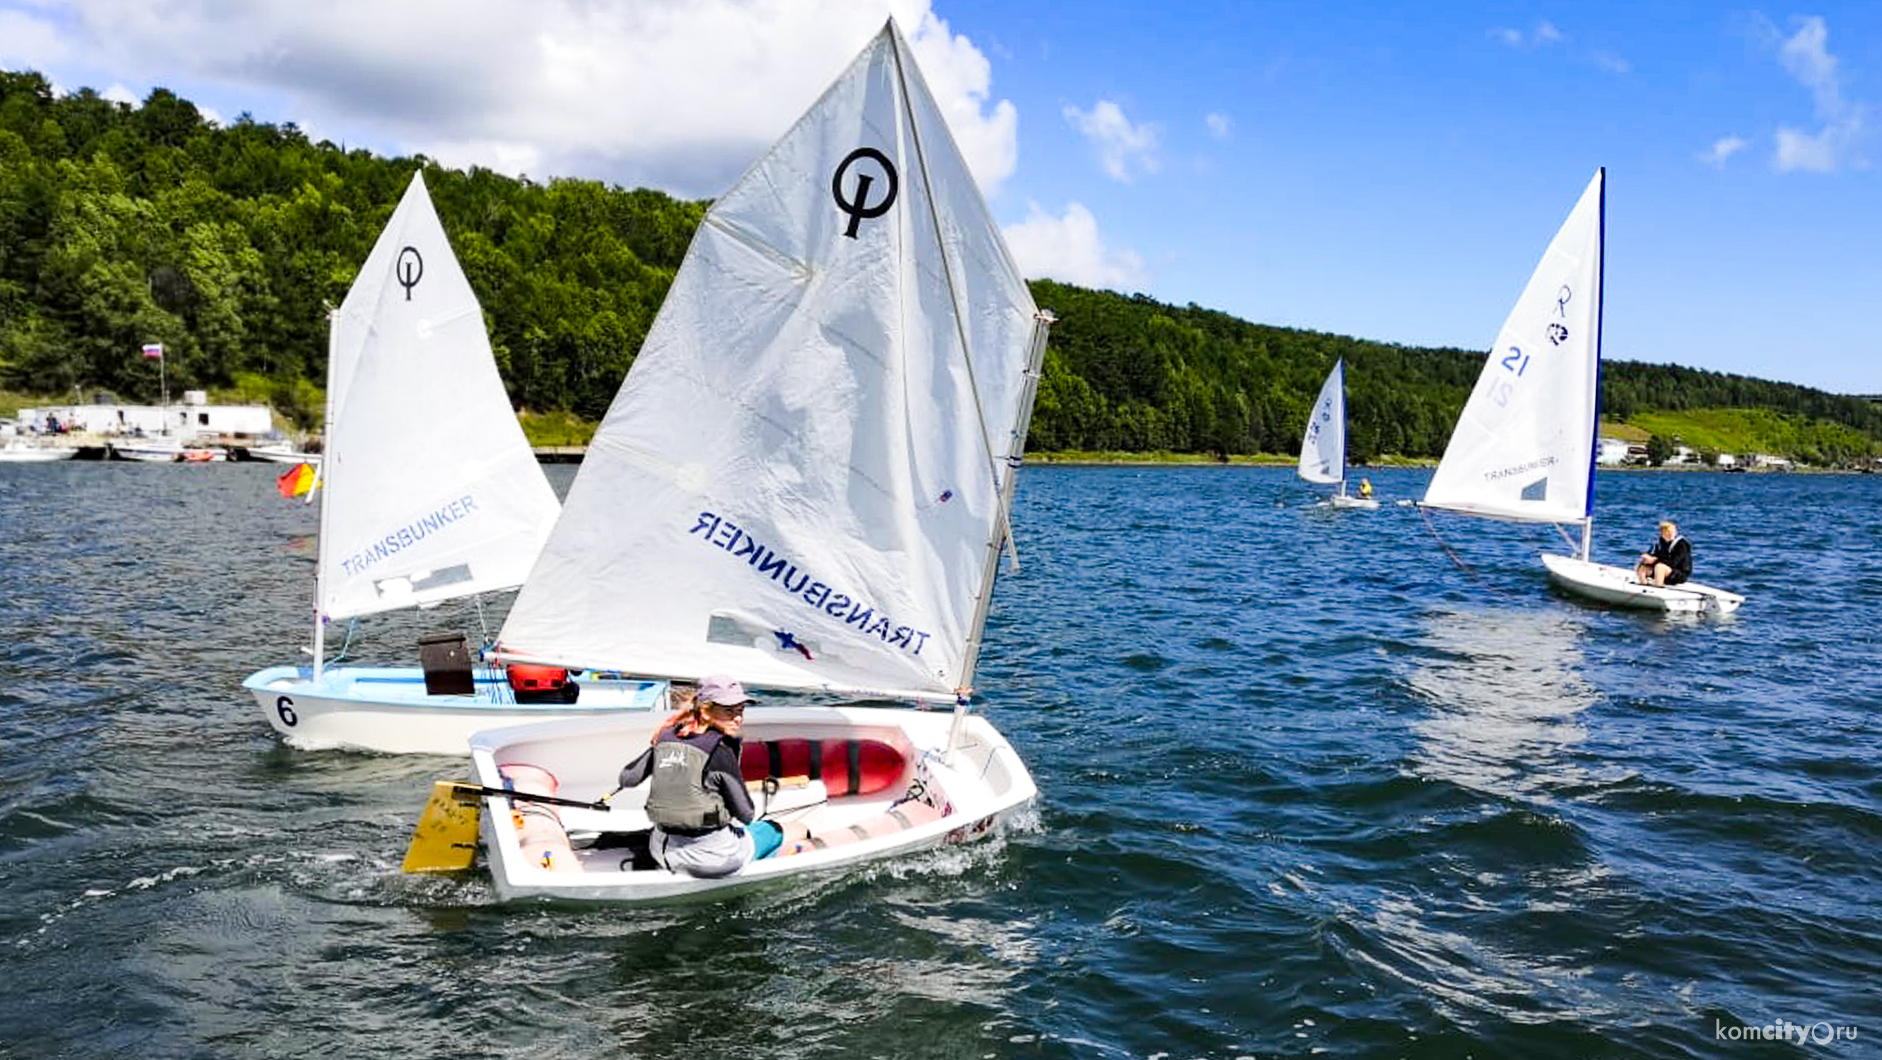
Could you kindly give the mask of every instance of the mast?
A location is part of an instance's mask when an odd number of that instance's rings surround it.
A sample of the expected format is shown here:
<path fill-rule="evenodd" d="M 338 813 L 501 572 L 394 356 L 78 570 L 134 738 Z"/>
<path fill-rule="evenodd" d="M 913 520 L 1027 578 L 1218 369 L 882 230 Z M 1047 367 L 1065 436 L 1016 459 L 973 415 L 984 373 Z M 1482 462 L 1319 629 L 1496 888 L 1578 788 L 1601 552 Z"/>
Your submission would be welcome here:
<path fill-rule="evenodd" d="M 1605 166 L 1598 170 L 1600 185 L 1598 206 L 1596 287 L 1597 293 L 1594 369 L 1594 392 L 1592 404 L 1593 426 L 1588 464 L 1588 477 L 1579 558 L 1586 563 L 1590 560 L 1594 498 L 1596 457 L 1599 447 L 1599 425 L 1601 417 L 1601 352 L 1605 298 Z"/>
<path fill-rule="evenodd" d="M 326 499 L 334 462 L 332 435 L 334 419 L 334 403 L 337 387 L 334 375 L 336 363 L 334 347 L 340 310 L 332 308 L 329 312 L 329 358 L 327 388 L 324 402 L 321 459 L 313 488 L 320 493 L 320 514 L 318 524 L 313 609 L 313 681 L 319 682 L 324 668 L 324 620 L 322 596 L 322 584 L 330 541 L 328 529 L 329 508 Z"/>

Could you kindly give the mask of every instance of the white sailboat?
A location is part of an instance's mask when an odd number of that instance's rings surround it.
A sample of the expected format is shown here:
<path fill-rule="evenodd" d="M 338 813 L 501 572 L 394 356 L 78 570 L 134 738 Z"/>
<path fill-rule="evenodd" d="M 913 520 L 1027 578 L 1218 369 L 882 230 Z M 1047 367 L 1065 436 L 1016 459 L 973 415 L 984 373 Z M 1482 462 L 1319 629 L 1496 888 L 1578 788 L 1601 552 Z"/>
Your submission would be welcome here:
<path fill-rule="evenodd" d="M 420 175 L 416 174 L 331 323 L 311 667 L 276 665 L 244 680 L 272 727 L 295 745 L 461 755 L 470 734 L 486 727 L 627 708 L 651 710 L 664 701 L 660 682 L 583 679 L 576 703 L 518 703 L 500 667 L 474 666 L 461 646 L 446 675 L 414 667 L 327 666 L 324 640 L 330 622 L 513 588 L 523 581 L 558 513 L 558 502 L 509 404 L 491 353 L 480 307 L 453 253 Z"/>
<path fill-rule="evenodd" d="M 1342 359 L 1338 360 L 1323 385 L 1305 429 L 1298 467 L 1298 476 L 1307 482 L 1336 485 L 1336 492 L 1328 499 L 1331 506 L 1340 508 L 1378 509 L 1378 501 L 1367 496 L 1349 496 L 1346 491 L 1345 474 L 1345 448 L 1346 426 Z"/>
<path fill-rule="evenodd" d="M 569 810 L 551 827 L 537 812 L 513 816 L 503 798 L 482 818 L 485 855 L 500 895 L 629 901 L 667 898 L 824 870 L 980 836 L 1035 798 L 1034 780 L 1007 740 L 968 703 L 1051 316 L 1038 310 L 893 20 L 812 108 L 705 216 L 644 346 L 594 439 L 551 538 L 506 620 L 498 653 L 523 662 L 691 678 L 725 673 L 760 691 L 744 722 L 747 777 L 808 772 L 796 795 L 807 828 L 842 840 L 824 849 L 754 861 L 722 880 L 630 868 L 616 850 L 570 849 L 570 833 L 646 830 L 645 786 L 620 793 L 607 811 Z M 470 745 L 478 784 L 592 798 L 614 788 L 617 770 L 647 745 L 661 718 L 625 716 L 482 733 Z M 907 709 L 921 704 L 955 704 L 953 713 Z"/>
<path fill-rule="evenodd" d="M 1425 494 L 1422 505 L 1496 519 L 1580 525 L 1581 533 L 1576 555 L 1542 555 L 1551 579 L 1573 593 L 1622 606 L 1673 611 L 1732 612 L 1744 597 L 1690 581 L 1672 588 L 1640 583 L 1631 570 L 1590 561 L 1599 392 L 1606 171 L 1598 170 L 1543 256 L 1502 329 Z"/>

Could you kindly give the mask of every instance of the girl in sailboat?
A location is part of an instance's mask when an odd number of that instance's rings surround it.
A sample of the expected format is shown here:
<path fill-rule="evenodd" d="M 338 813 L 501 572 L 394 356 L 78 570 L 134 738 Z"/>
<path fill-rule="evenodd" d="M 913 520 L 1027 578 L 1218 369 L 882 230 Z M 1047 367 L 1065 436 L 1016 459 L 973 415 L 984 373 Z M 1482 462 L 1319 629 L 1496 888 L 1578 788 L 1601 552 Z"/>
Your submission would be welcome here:
<path fill-rule="evenodd" d="M 698 877 L 713 878 L 731 875 L 750 861 L 772 856 L 787 839 L 804 839 L 800 826 L 791 826 L 792 836 L 774 821 L 753 820 L 757 813 L 741 774 L 743 715 L 749 698 L 739 683 L 726 677 L 708 677 L 659 730 L 648 749 L 622 770 L 619 779 L 621 788 L 652 782 L 645 809 L 654 824 L 648 851 L 663 868 Z"/>
<path fill-rule="evenodd" d="M 1678 533 L 1677 525 L 1671 520 L 1659 522 L 1658 538 L 1647 552 L 1641 554 L 1635 572 L 1638 581 L 1659 586 L 1677 585 L 1689 580 L 1692 569 L 1692 558 L 1690 542 Z"/>

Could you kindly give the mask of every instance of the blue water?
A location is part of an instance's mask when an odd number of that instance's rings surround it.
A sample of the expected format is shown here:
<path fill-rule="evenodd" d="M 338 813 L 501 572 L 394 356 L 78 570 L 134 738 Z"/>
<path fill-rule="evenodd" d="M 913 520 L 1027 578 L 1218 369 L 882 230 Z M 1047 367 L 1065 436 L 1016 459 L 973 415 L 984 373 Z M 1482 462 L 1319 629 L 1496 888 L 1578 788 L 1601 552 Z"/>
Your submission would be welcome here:
<path fill-rule="evenodd" d="M 499 1057 L 1725 1057 L 1882 1055 L 1882 751 L 1877 646 L 1882 634 L 1882 480 L 1867 476 L 1602 473 L 1595 553 L 1625 564 L 1670 514 L 1696 543 L 1697 579 L 1750 597 L 1738 615 L 1703 620 L 1601 610 L 1552 593 L 1533 554 L 1557 542 L 1553 529 L 1432 516 L 1392 503 L 1421 492 L 1425 471 L 1373 470 L 1382 511 L 1329 511 L 1285 468 L 1029 468 L 1015 504 L 1022 568 L 1000 580 L 979 675 L 988 713 L 1032 765 L 1042 798 L 1022 826 L 988 842 L 710 904 L 646 910 L 497 905 L 485 879 L 402 877 L 397 865 L 431 779 L 463 774 L 456 760 L 295 751 L 279 745 L 238 681 L 305 643 L 315 512 L 274 495 L 268 466 L 0 465 L 0 1055 L 78 1057 L 494 1056 Z M 357 656 L 409 662 L 418 633 L 480 625 L 468 606 L 364 623 Z M 1802 1046 L 1743 1040 L 1780 1021 L 1835 1040 Z"/>

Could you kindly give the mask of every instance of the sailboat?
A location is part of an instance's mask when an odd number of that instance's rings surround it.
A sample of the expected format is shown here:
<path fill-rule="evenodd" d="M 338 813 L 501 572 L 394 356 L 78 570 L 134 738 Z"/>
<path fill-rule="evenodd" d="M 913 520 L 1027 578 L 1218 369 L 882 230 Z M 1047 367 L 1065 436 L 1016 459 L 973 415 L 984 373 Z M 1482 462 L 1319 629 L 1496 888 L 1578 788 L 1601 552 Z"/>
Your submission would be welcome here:
<path fill-rule="evenodd" d="M 1671 611 L 1727 613 L 1741 605 L 1743 596 L 1691 582 L 1665 587 L 1641 583 L 1632 570 L 1595 563 L 1590 559 L 1602 318 L 1605 198 L 1605 170 L 1598 170 L 1549 246 L 1500 332 L 1423 498 L 1423 506 L 1496 519 L 1578 525 L 1582 531 L 1575 555 L 1545 554 L 1541 557 L 1552 580 L 1572 593 L 1620 606 Z"/>
<path fill-rule="evenodd" d="M 1347 495 L 1345 480 L 1345 444 L 1346 426 L 1342 357 L 1336 364 L 1324 382 L 1306 427 L 1299 459 L 1298 476 L 1307 482 L 1337 485 L 1337 490 L 1328 500 L 1336 508 L 1378 509 L 1378 501 L 1369 497 L 1355 497 Z"/>
<path fill-rule="evenodd" d="M 721 880 L 634 867 L 618 848 L 581 846 L 583 833 L 646 834 L 645 786 L 619 792 L 604 810 L 539 803 L 530 797 L 600 796 L 665 719 L 628 715 L 485 732 L 470 742 L 476 801 L 488 867 L 500 896 L 633 901 L 673 898 L 846 866 L 985 835 L 1036 797 L 1034 780 L 1008 741 L 969 702 L 996 572 L 1010 539 L 1009 512 L 1052 315 L 1038 310 L 893 19 L 800 121 L 707 212 L 639 355 L 593 439 L 553 533 L 503 625 L 496 652 L 510 661 L 691 679 L 724 673 L 758 692 L 743 730 L 747 780 L 781 779 L 795 816 L 829 844 L 823 849 L 754 861 Z M 458 868 L 426 856 L 438 840 L 426 808 L 407 868 Z"/>
<path fill-rule="evenodd" d="M 461 754 L 471 733 L 493 726 L 625 708 L 653 711 L 665 702 L 662 682 L 584 679 L 576 686 L 576 702 L 520 702 L 501 667 L 477 664 L 464 637 L 448 635 L 420 648 L 431 667 L 328 666 L 324 638 L 332 622 L 514 588 L 524 580 L 559 511 L 557 499 L 510 406 L 492 355 L 480 307 L 450 247 L 421 175 L 416 174 L 331 322 L 325 436 L 321 473 L 312 666 L 275 665 L 243 681 L 275 731 L 303 748 L 343 747 L 391 752 Z"/>

